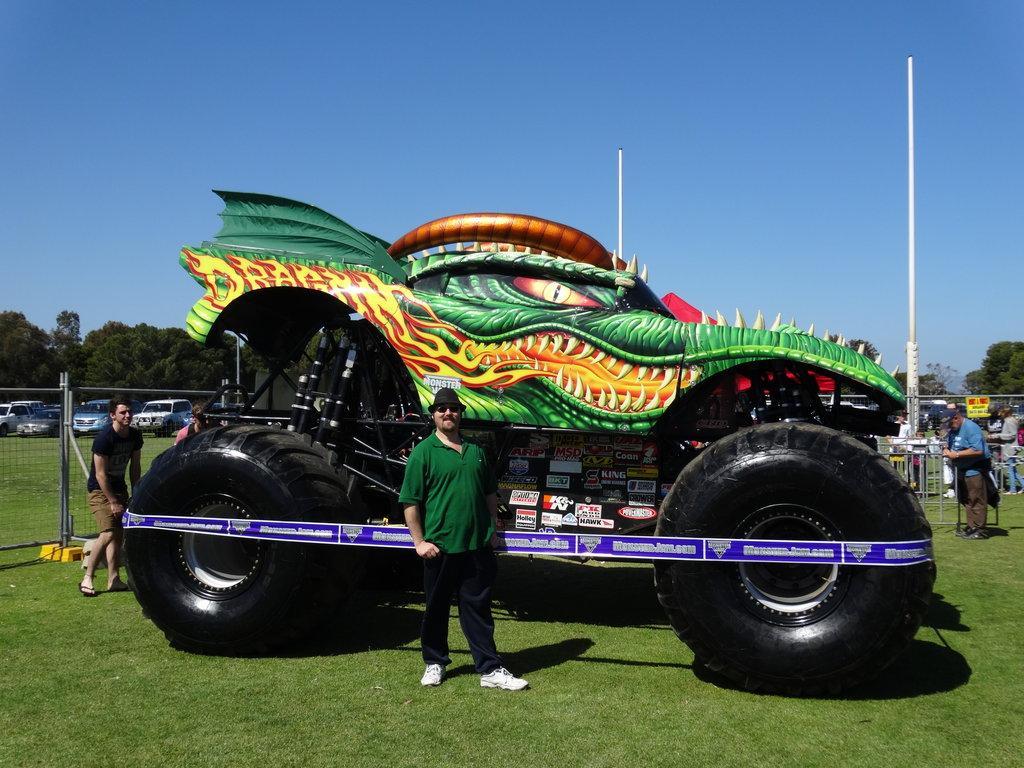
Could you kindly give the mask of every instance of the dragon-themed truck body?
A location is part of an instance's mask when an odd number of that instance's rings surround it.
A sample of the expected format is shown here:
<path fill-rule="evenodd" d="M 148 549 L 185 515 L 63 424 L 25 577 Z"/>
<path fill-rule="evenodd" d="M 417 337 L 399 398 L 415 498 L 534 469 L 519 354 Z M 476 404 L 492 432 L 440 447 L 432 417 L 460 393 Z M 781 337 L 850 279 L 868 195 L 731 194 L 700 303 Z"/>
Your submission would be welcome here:
<path fill-rule="evenodd" d="M 489 213 L 452 215 L 426 224 L 390 244 L 312 206 L 267 195 L 222 192 L 224 225 L 213 242 L 182 249 L 181 264 L 205 291 L 188 315 L 187 330 L 201 344 L 218 344 L 224 330 L 238 334 L 268 361 L 270 376 L 222 426 L 196 436 L 157 459 L 132 502 L 133 513 L 366 523 L 401 519 L 396 497 L 408 449 L 431 428 L 426 408 L 439 387 L 455 388 L 466 407 L 464 425 L 489 449 L 498 474 L 502 526 L 507 530 L 646 533 L 759 539 L 899 541 L 931 536 L 917 500 L 891 467 L 864 443 L 872 436 L 894 433 L 892 417 L 905 404 L 900 385 L 881 366 L 853 349 L 782 323 L 679 322 L 648 287 L 635 262 L 626 264 L 581 231 L 536 217 Z M 739 565 L 660 562 L 656 566 L 656 588 L 673 626 L 705 665 L 746 686 L 801 693 L 841 689 L 864 679 L 899 654 L 921 621 L 935 573 L 931 562 L 896 569 L 788 563 Z M 147 612 L 176 645 L 207 652 L 249 652 L 276 647 L 306 632 L 352 588 L 363 557 L 311 545 L 221 541 L 191 533 L 157 535 L 130 531 L 127 561 L 134 589 Z M 293 383 L 290 403 L 268 402 L 275 379 Z M 841 402 L 843 393 L 866 395 L 872 408 L 853 408 Z M 297 381 L 293 375 L 304 358 L 309 367 Z"/>

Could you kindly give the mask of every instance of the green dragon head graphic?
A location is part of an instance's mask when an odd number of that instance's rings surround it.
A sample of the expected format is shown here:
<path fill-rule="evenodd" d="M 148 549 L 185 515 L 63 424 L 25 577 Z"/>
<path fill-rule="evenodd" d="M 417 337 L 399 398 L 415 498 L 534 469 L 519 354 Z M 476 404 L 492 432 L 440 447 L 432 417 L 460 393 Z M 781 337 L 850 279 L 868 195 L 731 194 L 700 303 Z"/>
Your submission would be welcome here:
<path fill-rule="evenodd" d="M 631 268 L 595 248 L 593 239 L 557 224 L 527 217 L 509 217 L 507 227 L 492 214 L 466 215 L 452 232 L 450 218 L 429 226 L 415 243 L 447 241 L 447 249 L 405 262 L 383 241 L 309 205 L 262 195 L 219 193 L 225 199 L 224 226 L 213 244 L 182 250 L 182 264 L 206 290 L 189 315 L 188 326 L 193 337 L 205 343 L 229 304 L 254 292 L 288 287 L 329 294 L 374 325 L 402 359 L 425 407 L 440 386 L 457 387 L 472 419 L 587 430 L 647 432 L 688 389 L 731 368 L 761 361 L 779 361 L 842 377 L 902 402 L 899 384 L 874 362 L 850 349 L 783 325 L 771 330 L 677 321 Z M 480 250 L 478 240 L 494 238 L 494 250 Z M 556 255 L 550 255 L 542 246 L 554 242 Z"/>

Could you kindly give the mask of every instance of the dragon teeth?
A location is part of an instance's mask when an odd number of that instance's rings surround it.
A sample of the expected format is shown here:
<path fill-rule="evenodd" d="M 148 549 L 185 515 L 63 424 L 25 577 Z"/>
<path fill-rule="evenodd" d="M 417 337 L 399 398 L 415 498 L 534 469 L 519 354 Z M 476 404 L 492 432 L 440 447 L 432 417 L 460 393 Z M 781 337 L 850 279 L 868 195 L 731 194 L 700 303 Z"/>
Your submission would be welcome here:
<path fill-rule="evenodd" d="M 661 383 L 659 388 L 662 388 L 668 384 L 668 383 L 675 374 L 674 370 L 669 368 L 665 368 L 663 374 Z"/>
<path fill-rule="evenodd" d="M 584 342 L 581 350 L 574 355 L 578 358 L 586 357 L 590 355 L 594 348 L 593 345 L 588 342 Z"/>
<path fill-rule="evenodd" d="M 592 358 L 592 362 L 596 363 L 599 362 L 607 356 L 607 353 L 603 351 L 598 351 L 598 353 Z"/>
<path fill-rule="evenodd" d="M 537 337 L 533 334 L 528 334 L 525 341 L 524 351 L 530 351 L 534 345 L 537 341 Z"/>
<path fill-rule="evenodd" d="M 631 404 L 631 393 L 627 390 L 625 397 L 621 402 L 618 409 L 621 412 L 626 412 L 629 408 Z"/>
<path fill-rule="evenodd" d="M 599 394 L 598 398 L 597 403 L 600 408 L 605 408 L 606 404 L 606 397 L 603 389 Z"/>
<path fill-rule="evenodd" d="M 543 353 L 551 341 L 550 336 L 545 334 L 540 336 L 538 349 L 537 350 L 538 355 Z"/>
<path fill-rule="evenodd" d="M 630 372 L 633 370 L 634 366 L 627 362 L 623 362 L 622 367 L 619 372 L 615 377 L 618 380 L 620 380 Z"/>
<path fill-rule="evenodd" d="M 582 382 L 578 374 L 575 381 L 575 385 L 573 389 L 573 396 L 578 399 L 582 397 L 583 391 Z"/>
<path fill-rule="evenodd" d="M 651 396 L 649 400 L 644 404 L 641 410 L 648 411 L 654 409 L 657 405 L 659 400 L 657 390 Z"/>
<path fill-rule="evenodd" d="M 649 370 L 647 366 L 639 366 L 637 370 L 637 379 L 642 380 L 647 374 Z"/>
<path fill-rule="evenodd" d="M 585 385 L 584 397 L 584 401 L 589 404 L 593 404 L 593 397 L 591 389 L 589 385 Z"/>
<path fill-rule="evenodd" d="M 612 410 L 616 410 L 618 405 L 618 399 L 617 394 L 614 389 L 610 389 L 610 396 L 608 400 L 608 407 Z"/>
<path fill-rule="evenodd" d="M 559 388 L 563 388 L 563 367 L 560 367 L 557 372 L 556 380 L 556 384 L 557 384 Z"/>

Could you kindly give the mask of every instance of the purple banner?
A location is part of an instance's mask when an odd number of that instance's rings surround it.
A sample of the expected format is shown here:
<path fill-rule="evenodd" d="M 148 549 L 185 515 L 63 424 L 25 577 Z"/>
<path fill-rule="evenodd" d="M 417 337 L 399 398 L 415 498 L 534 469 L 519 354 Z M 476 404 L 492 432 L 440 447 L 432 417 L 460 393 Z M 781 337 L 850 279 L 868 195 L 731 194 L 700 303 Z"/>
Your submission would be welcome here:
<path fill-rule="evenodd" d="M 830 565 L 895 566 L 912 565 L 933 560 L 931 541 L 883 542 L 791 541 L 712 538 L 696 538 L 524 532 L 505 531 L 498 534 L 503 543 L 498 549 L 511 554 L 530 554 L 588 558 L 610 558 L 640 560 L 687 560 L 711 562 L 754 563 L 814 563 Z M 127 511 L 123 519 L 125 527 L 252 539 L 367 547 L 413 549 L 412 537 L 406 527 L 306 522 L 164 516 L 140 516 Z"/>

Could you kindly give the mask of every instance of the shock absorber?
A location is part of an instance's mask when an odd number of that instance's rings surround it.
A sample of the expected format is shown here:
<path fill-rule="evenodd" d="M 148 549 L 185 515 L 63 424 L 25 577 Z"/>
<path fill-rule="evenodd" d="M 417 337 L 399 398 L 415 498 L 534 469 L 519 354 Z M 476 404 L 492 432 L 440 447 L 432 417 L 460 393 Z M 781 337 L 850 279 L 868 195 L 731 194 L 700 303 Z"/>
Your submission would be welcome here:
<path fill-rule="evenodd" d="M 330 415 L 334 410 L 343 381 L 341 373 L 343 364 L 346 358 L 350 343 L 349 339 L 343 335 L 339 340 L 333 355 L 329 377 L 330 384 L 326 392 L 323 406 L 313 441 L 322 443 L 329 428 Z"/>
<path fill-rule="evenodd" d="M 304 433 L 312 408 L 327 352 L 333 344 L 333 338 L 325 331 L 320 337 L 314 359 L 310 369 L 304 391 L 300 400 L 298 391 L 296 395 L 296 403 L 292 408 L 293 414 L 288 429 L 300 433 Z M 300 378 L 300 389 L 302 388 Z"/>
<path fill-rule="evenodd" d="M 344 362 L 344 368 L 336 379 L 334 398 L 329 409 L 325 406 L 324 415 L 321 420 L 316 437 L 316 442 L 323 443 L 328 432 L 336 433 L 340 426 L 340 422 L 344 409 L 346 396 L 350 386 L 357 358 L 357 346 L 354 342 L 347 350 Z M 336 358 L 336 363 L 340 361 L 344 350 L 340 349 Z"/>

